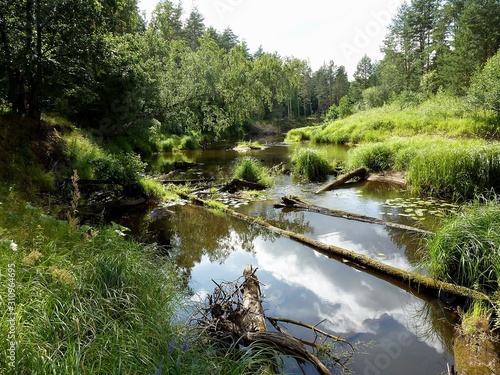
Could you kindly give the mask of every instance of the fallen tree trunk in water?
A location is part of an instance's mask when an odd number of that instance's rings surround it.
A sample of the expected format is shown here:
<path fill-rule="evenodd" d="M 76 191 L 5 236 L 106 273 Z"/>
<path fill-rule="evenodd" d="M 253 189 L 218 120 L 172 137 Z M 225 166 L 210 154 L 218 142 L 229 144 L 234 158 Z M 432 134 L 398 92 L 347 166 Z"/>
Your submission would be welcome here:
<path fill-rule="evenodd" d="M 331 245 L 326 244 L 308 237 L 304 235 L 279 228 L 268 223 L 261 219 L 248 216 L 227 208 L 223 211 L 232 216 L 245 221 L 251 224 L 255 224 L 268 229 L 309 247 L 327 256 L 337 258 L 341 258 L 344 263 L 352 262 L 354 267 L 358 268 L 390 278 L 398 282 L 408 286 L 414 291 L 418 293 L 424 293 L 438 298 L 443 294 L 448 294 L 454 296 L 480 300 L 488 300 L 488 296 L 480 292 L 461 286 L 437 280 L 427 276 L 404 270 L 388 265 L 359 253 Z M 197 197 L 183 194 L 183 198 L 188 199 L 195 203 L 209 207 L 205 201 Z"/>
<path fill-rule="evenodd" d="M 247 264 L 243 273 L 244 280 L 239 286 L 237 282 L 227 282 L 216 285 L 213 295 L 208 295 L 208 306 L 199 310 L 192 320 L 196 325 L 218 339 L 222 339 L 228 346 L 233 347 L 241 344 L 246 346 L 256 343 L 267 346 L 280 353 L 294 357 L 299 363 L 308 362 L 315 366 L 320 375 L 331 375 L 330 371 L 314 354 L 307 350 L 303 341 L 287 333 L 267 331 L 264 312 L 261 302 L 261 294 L 259 282 L 252 265 Z M 322 335 L 336 342 L 336 337 L 316 328 L 313 333 Z M 343 367 L 346 362 L 335 357 L 334 362 Z M 274 326 L 279 319 L 271 318 Z M 269 365 L 273 364 L 271 358 L 267 358 Z M 285 322 L 294 323 L 292 320 L 284 319 Z M 342 338 L 337 340 L 346 343 Z M 346 361 L 351 358 L 351 354 Z"/>
<path fill-rule="evenodd" d="M 263 190 L 267 188 L 266 185 L 256 182 L 252 182 L 244 180 L 237 179 L 233 179 L 232 181 L 225 185 L 220 189 L 220 191 L 234 193 L 241 190 Z"/>
<path fill-rule="evenodd" d="M 304 200 L 296 196 L 291 196 L 287 197 L 282 197 L 282 203 L 274 206 L 280 208 L 286 207 L 318 213 L 324 215 L 343 218 L 349 220 L 355 220 L 357 221 L 383 225 L 394 228 L 425 234 L 433 234 L 432 232 L 418 228 L 397 223 L 387 221 L 380 219 L 358 214 L 337 210 L 327 208 L 315 205 Z"/>
<path fill-rule="evenodd" d="M 358 178 L 364 180 L 367 174 L 367 170 L 363 167 L 359 167 L 353 171 L 345 174 L 341 176 L 337 177 L 338 178 L 315 192 L 320 193 L 326 191 L 332 190 L 336 188 L 339 188 L 343 186 L 350 180 L 354 178 Z"/>

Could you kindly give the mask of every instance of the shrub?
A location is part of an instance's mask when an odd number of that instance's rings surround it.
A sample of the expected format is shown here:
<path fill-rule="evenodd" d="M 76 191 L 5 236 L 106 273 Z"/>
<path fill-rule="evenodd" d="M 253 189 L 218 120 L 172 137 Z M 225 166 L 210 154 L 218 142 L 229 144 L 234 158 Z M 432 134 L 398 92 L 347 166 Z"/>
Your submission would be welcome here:
<path fill-rule="evenodd" d="M 331 171 L 331 166 L 326 157 L 318 151 L 306 148 L 298 148 L 292 156 L 291 161 L 293 165 L 293 173 L 296 177 L 310 181 L 318 181 L 325 180 Z"/>
<path fill-rule="evenodd" d="M 139 180 L 145 169 L 145 163 L 142 162 L 139 155 L 130 153 L 114 154 L 106 154 L 91 161 L 90 164 L 92 165 L 94 178 L 101 180 L 106 180 L 128 186 L 135 185 Z"/>

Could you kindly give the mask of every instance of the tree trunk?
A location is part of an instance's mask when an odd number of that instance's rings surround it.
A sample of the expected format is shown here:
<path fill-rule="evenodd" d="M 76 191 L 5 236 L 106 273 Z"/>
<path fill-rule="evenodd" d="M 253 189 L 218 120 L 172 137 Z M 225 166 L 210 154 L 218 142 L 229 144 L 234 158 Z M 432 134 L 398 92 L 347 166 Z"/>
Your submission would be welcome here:
<path fill-rule="evenodd" d="M 276 227 L 258 218 L 251 217 L 227 208 L 223 211 L 232 216 L 253 224 L 261 226 L 309 247 L 322 254 L 340 261 L 350 266 L 373 274 L 378 277 L 389 278 L 389 282 L 393 283 L 395 280 L 395 285 L 418 294 L 422 293 L 430 296 L 439 298 L 444 292 L 451 296 L 464 297 L 469 299 L 488 300 L 488 296 L 480 292 L 461 286 L 437 280 L 427 276 L 404 270 L 385 264 L 362 254 L 335 246 L 326 244 L 303 235 Z M 209 206 L 205 201 L 197 197 L 181 194 L 183 198 L 188 199 L 195 203 L 205 206 Z"/>
<path fill-rule="evenodd" d="M 324 215 L 343 218 L 349 220 L 353 220 L 375 224 L 379 224 L 394 228 L 425 234 L 433 234 L 432 232 L 425 230 L 405 225 L 363 215 L 338 210 L 330 209 L 323 207 L 314 205 L 301 199 L 301 198 L 294 196 L 282 197 L 282 204 L 275 205 L 278 207 L 286 207 L 318 213 Z"/>
<path fill-rule="evenodd" d="M 339 188 L 343 186 L 350 180 L 353 178 L 358 177 L 361 179 L 365 179 L 367 174 L 367 170 L 363 167 L 359 167 L 353 171 L 338 177 L 337 178 L 337 179 L 318 190 L 316 193 L 320 193 L 326 191 L 332 190 L 336 188 Z"/>

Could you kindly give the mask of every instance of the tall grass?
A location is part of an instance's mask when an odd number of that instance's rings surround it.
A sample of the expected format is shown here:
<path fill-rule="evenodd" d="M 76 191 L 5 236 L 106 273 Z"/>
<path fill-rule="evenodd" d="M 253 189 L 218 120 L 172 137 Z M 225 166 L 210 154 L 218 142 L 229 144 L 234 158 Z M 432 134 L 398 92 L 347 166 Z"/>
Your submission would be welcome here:
<path fill-rule="evenodd" d="M 13 366 L 9 366 L 10 340 L 0 340 L 0 374 L 154 374 L 161 364 L 162 374 L 235 374 L 250 373 L 253 365 L 260 364 L 258 351 L 226 351 L 206 340 L 204 336 L 181 321 L 180 315 L 188 316 L 191 308 L 183 276 L 170 261 L 156 257 L 154 246 L 145 246 L 124 237 L 125 228 L 115 225 L 106 228 L 70 227 L 67 223 L 47 216 L 34 207 L 20 200 L 12 193 L 2 188 L 0 205 L 0 335 L 4 338 L 10 337 L 16 342 Z"/>
<path fill-rule="evenodd" d="M 407 172 L 407 182 L 415 192 L 438 196 L 460 198 L 471 198 L 488 190 L 500 188 L 500 145 L 477 140 L 453 140 L 440 137 L 413 137 L 402 139 L 397 139 L 382 143 L 368 143 L 354 148 L 349 152 L 348 163 L 350 167 L 365 166 L 371 170 L 378 172 L 389 169 Z"/>
<path fill-rule="evenodd" d="M 441 229 L 433 236 L 427 240 L 428 257 L 426 263 L 426 267 L 433 277 L 486 292 L 493 292 L 497 290 L 500 277 L 500 203 L 497 198 L 485 204 L 477 202 L 466 207 L 460 213 L 446 221 Z"/>
<path fill-rule="evenodd" d="M 298 178 L 310 181 L 320 181 L 325 180 L 332 169 L 332 167 L 326 157 L 321 152 L 308 148 L 298 148 L 291 157 L 292 166 L 293 164 L 293 175 Z"/>

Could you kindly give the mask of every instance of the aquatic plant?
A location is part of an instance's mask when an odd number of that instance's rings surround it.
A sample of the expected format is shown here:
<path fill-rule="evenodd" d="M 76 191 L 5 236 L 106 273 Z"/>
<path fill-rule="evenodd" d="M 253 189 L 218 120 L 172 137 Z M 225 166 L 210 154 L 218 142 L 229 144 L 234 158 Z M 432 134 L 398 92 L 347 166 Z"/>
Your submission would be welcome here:
<path fill-rule="evenodd" d="M 262 165 L 259 160 L 253 157 L 246 156 L 239 159 L 234 168 L 233 178 L 245 180 L 251 182 L 259 182 L 265 185 L 271 185 L 272 181 L 269 171 L 264 167 Z"/>
<path fill-rule="evenodd" d="M 489 292 L 496 291 L 500 277 L 500 253 L 499 249 L 500 237 L 500 202 L 496 198 L 485 204 L 477 201 L 467 206 L 458 214 L 446 220 L 441 228 L 437 231 L 435 235 L 427 239 L 426 246 L 428 253 L 425 265 L 433 277 L 478 290 Z"/>
<path fill-rule="evenodd" d="M 308 148 L 298 148 L 291 157 L 292 166 L 293 164 L 293 174 L 298 178 L 310 181 L 321 181 L 326 179 L 332 168 L 326 157 L 321 153 L 319 151 Z"/>

